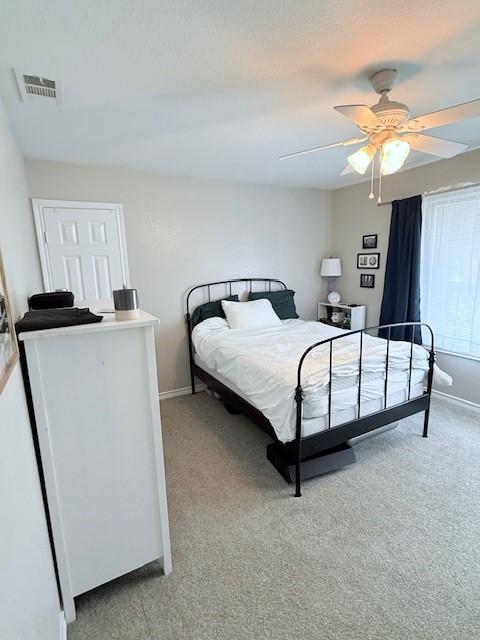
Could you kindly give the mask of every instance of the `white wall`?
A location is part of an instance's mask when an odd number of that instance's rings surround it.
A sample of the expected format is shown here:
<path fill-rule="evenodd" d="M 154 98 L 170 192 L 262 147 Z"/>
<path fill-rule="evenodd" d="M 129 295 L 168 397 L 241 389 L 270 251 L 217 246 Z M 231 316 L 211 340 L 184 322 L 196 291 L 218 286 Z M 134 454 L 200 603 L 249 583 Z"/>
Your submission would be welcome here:
<path fill-rule="evenodd" d="M 301 317 L 313 319 L 322 284 L 319 272 L 320 259 L 329 254 L 331 241 L 331 194 L 322 191 L 261 186 L 219 181 L 206 181 L 184 178 L 167 178 L 154 173 L 32 160 L 26 160 L 30 197 L 119 202 L 124 204 L 128 254 L 132 286 L 138 287 L 142 307 L 160 318 L 161 326 L 157 334 L 157 350 L 161 392 L 189 385 L 187 346 L 184 322 L 184 294 L 189 287 L 204 282 L 234 277 L 253 276 L 267 276 L 281 279 L 297 291 L 296 300 Z"/>
<path fill-rule="evenodd" d="M 17 364 L 0 398 L 0 638 L 11 640 L 55 640 L 60 637 L 60 608 L 30 427 L 19 365 Z M 25 310 L 27 295 L 40 287 L 40 276 L 23 163 L 14 143 L 3 108 L 0 103 L 0 246 L 2 251 L 11 301 L 17 317 Z"/>
<path fill-rule="evenodd" d="M 333 194 L 333 253 L 342 258 L 343 275 L 337 285 L 345 301 L 367 304 L 368 325 L 378 325 L 383 289 L 384 275 L 387 253 L 391 211 L 391 205 L 377 206 L 376 201 L 368 200 L 369 184 L 363 183 L 358 185 L 337 190 Z M 437 162 L 389 176 L 383 182 L 383 200 L 387 201 L 403 198 L 450 185 L 465 182 L 480 182 L 480 149 L 451 159 Z M 454 387 L 439 389 L 456 396 L 480 404 L 480 362 L 438 353 L 438 364 L 454 377 Z M 376 274 L 375 289 L 360 289 L 360 271 L 356 267 L 357 253 L 362 252 L 362 235 L 378 233 L 378 250 L 381 254 L 380 270 L 368 272 Z"/>

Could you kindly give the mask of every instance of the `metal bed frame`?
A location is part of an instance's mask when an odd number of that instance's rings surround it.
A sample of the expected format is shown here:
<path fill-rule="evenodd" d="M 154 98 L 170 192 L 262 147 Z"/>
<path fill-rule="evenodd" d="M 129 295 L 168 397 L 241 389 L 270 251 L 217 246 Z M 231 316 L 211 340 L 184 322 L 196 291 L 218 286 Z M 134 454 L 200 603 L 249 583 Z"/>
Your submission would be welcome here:
<path fill-rule="evenodd" d="M 423 437 L 427 438 L 435 356 L 433 331 L 429 325 L 421 322 L 409 322 L 381 325 L 350 332 L 316 342 L 306 349 L 299 360 L 295 393 L 296 411 L 296 426 L 295 439 L 285 444 L 279 442 L 271 424 L 264 414 L 194 362 L 194 352 L 191 335 L 193 330 L 190 309 L 190 299 L 193 292 L 202 289 L 207 289 L 209 303 L 211 300 L 211 288 L 222 285 L 229 286 L 229 295 L 232 295 L 232 284 L 244 282 L 252 293 L 252 283 L 257 282 L 268 286 L 268 290 L 272 292 L 272 285 L 278 285 L 282 289 L 287 289 L 285 283 L 280 280 L 269 278 L 240 278 L 197 285 L 189 290 L 186 299 L 186 314 L 192 394 L 196 393 L 195 376 L 206 383 L 207 387 L 221 396 L 228 410 L 243 413 L 277 441 L 267 447 L 267 456 L 285 478 L 290 481 L 288 474 L 277 465 L 273 458 L 283 458 L 284 468 L 290 466 L 294 469 L 295 489 L 295 497 L 301 497 L 302 464 L 332 452 L 338 451 L 351 439 L 370 432 L 416 413 L 424 411 Z M 357 418 L 335 426 L 331 425 L 333 342 L 359 334 L 359 359 L 357 405 Z M 302 368 L 309 353 L 318 347 L 329 344 L 329 382 L 328 405 L 328 427 L 324 431 L 302 438 L 302 404 L 303 400 L 302 377 Z M 365 332 L 384 330 L 387 335 L 384 390 L 384 409 L 361 417 L 361 392 L 363 345 L 363 336 Z M 411 327 L 411 340 L 408 376 L 408 392 L 407 401 L 387 407 L 388 371 L 391 330 L 395 327 Z M 430 332 L 431 344 L 427 348 L 429 352 L 429 365 L 426 388 L 423 394 L 411 399 L 411 383 L 415 327 L 425 327 Z M 269 447 L 275 447 L 275 455 L 269 455 Z"/>

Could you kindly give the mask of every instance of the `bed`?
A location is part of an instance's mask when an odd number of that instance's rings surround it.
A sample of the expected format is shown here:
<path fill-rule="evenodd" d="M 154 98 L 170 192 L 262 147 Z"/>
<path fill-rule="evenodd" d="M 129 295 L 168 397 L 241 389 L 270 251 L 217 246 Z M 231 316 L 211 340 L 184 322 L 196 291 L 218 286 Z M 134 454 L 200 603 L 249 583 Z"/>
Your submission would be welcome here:
<path fill-rule="evenodd" d="M 285 283 L 277 279 L 252 278 L 230 280 L 197 285 L 188 291 L 186 317 L 189 349 L 192 393 L 195 393 L 195 377 L 199 379 L 220 396 L 229 410 L 242 412 L 272 436 L 273 442 L 267 446 L 267 457 L 287 481 L 295 481 L 295 496 L 301 496 L 301 481 L 355 460 L 349 444 L 351 440 L 421 411 L 425 411 L 423 436 L 427 438 L 430 403 L 435 358 L 432 329 L 423 323 L 403 323 L 411 337 L 410 341 L 395 341 L 390 338 L 391 330 L 399 324 L 354 331 L 346 331 L 320 323 L 287 317 L 276 327 L 231 330 L 225 318 L 215 314 L 215 299 L 237 299 L 232 292 L 245 287 L 250 296 L 257 287 L 266 291 L 287 290 Z M 428 348 L 413 343 L 416 326 L 422 326 L 431 338 Z M 199 316 L 197 309 L 210 309 L 210 317 Z M 203 296 L 195 308 L 191 296 L 195 294 Z M 387 335 L 386 339 L 377 337 L 380 328 Z"/>

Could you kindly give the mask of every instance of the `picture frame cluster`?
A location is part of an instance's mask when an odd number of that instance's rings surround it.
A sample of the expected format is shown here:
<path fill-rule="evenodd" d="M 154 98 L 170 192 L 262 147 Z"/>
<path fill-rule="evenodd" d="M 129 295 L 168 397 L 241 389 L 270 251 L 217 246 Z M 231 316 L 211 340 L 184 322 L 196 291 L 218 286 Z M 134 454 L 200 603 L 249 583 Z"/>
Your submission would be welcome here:
<path fill-rule="evenodd" d="M 376 270 L 380 268 L 380 252 L 365 252 L 357 254 L 357 269 L 361 269 Z M 367 250 L 376 249 L 378 245 L 378 234 L 369 234 L 362 237 L 362 249 Z M 360 276 L 360 288 L 375 288 L 375 274 L 363 273 Z"/>

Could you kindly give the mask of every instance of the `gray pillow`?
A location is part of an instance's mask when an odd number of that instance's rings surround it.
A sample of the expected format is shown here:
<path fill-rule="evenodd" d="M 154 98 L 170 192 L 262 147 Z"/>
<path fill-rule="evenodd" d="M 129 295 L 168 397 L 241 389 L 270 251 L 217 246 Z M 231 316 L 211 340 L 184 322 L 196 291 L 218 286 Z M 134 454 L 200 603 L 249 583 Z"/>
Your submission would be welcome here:
<path fill-rule="evenodd" d="M 295 291 L 288 289 L 287 290 L 275 291 L 269 291 L 249 293 L 248 300 L 267 299 L 270 301 L 275 311 L 280 319 L 294 319 L 299 318 L 296 309 L 294 299 Z"/>
<path fill-rule="evenodd" d="M 192 314 L 192 329 L 199 323 L 211 317 L 217 317 L 226 318 L 225 314 L 221 305 L 221 300 L 208 302 L 197 307 Z M 224 298 L 225 300 L 237 302 L 239 301 L 238 295 L 234 295 Z"/>

